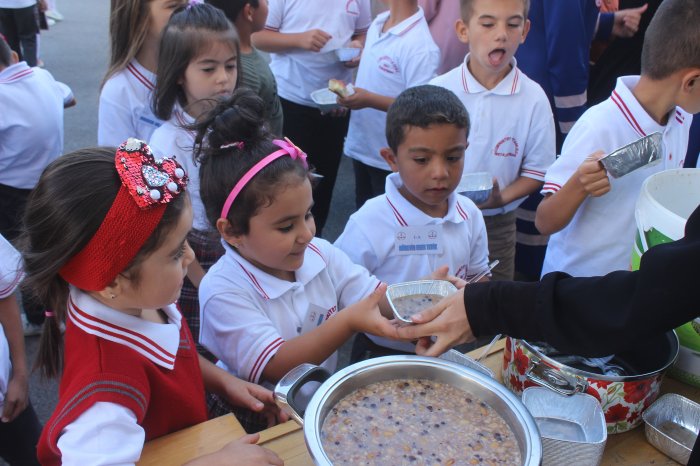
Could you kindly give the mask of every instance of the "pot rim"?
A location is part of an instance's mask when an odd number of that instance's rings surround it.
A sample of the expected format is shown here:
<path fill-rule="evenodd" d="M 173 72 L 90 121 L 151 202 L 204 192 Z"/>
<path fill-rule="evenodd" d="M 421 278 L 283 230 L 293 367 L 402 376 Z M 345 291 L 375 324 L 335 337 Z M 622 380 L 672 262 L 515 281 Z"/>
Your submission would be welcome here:
<path fill-rule="evenodd" d="M 363 361 L 351 365 L 335 373 L 318 388 L 311 399 L 305 411 L 303 427 L 305 442 L 315 464 L 332 464 L 322 447 L 320 431 L 324 420 L 320 418 L 322 410 L 335 390 L 353 377 L 362 373 L 380 371 L 388 366 L 395 365 L 426 366 L 447 371 L 475 381 L 491 391 L 503 401 L 513 413 L 522 426 L 525 433 L 524 439 L 526 454 L 523 460 L 525 465 L 539 465 L 542 457 L 542 446 L 538 428 L 533 417 L 518 398 L 503 385 L 491 378 L 476 371 L 453 362 L 436 358 L 408 355 L 395 355 L 376 358 Z"/>
<path fill-rule="evenodd" d="M 660 368 L 656 370 L 640 374 L 625 376 L 615 376 L 592 373 L 563 364 L 548 356 L 541 353 L 525 340 L 508 337 L 516 343 L 520 343 L 529 351 L 549 366 L 567 373 L 589 379 L 613 382 L 631 382 L 646 379 L 664 372 L 675 362 L 678 357 L 680 346 L 679 339 L 674 329 L 664 334 L 666 335 L 672 334 L 671 342 L 672 342 L 671 356 L 667 362 Z"/>

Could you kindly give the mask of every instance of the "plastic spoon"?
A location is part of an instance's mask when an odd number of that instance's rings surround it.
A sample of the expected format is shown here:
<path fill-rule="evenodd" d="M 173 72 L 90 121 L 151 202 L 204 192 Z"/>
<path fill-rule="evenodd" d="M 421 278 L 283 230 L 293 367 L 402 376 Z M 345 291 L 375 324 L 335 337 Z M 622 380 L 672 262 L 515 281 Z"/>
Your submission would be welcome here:
<path fill-rule="evenodd" d="M 499 264 L 499 260 L 496 259 L 489 264 L 487 269 L 481 272 L 470 279 L 466 281 L 466 284 L 471 284 L 476 282 L 488 274 Z"/>

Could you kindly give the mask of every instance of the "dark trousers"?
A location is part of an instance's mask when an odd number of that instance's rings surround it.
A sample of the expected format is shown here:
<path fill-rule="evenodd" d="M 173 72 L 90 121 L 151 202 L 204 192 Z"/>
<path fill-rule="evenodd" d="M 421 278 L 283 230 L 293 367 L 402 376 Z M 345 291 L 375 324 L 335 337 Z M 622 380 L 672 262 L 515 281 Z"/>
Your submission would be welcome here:
<path fill-rule="evenodd" d="M 36 454 L 36 447 L 41 433 L 42 427 L 30 402 L 25 410 L 10 423 L 0 423 L 0 457 L 12 466 L 18 465 L 22 466 L 39 465 Z"/>
<path fill-rule="evenodd" d="M 300 105 L 285 99 L 281 99 L 284 116 L 283 131 L 287 137 L 307 154 L 309 164 L 316 168 L 316 173 L 324 176 L 314 189 L 314 206 L 312 210 L 315 220 L 317 231 L 317 236 L 321 236 L 323 228 L 327 219 L 336 178 L 343 150 L 344 139 L 348 129 L 349 115 L 342 117 L 334 117 L 322 113 L 316 108 Z"/>
<path fill-rule="evenodd" d="M 16 9 L 12 8 L 0 8 L 0 32 L 5 36 L 10 48 L 18 53 L 20 60 L 25 60 L 30 67 L 36 66 L 38 57 L 37 38 L 39 31 L 37 20 L 37 5 Z"/>
<path fill-rule="evenodd" d="M 370 166 L 353 159 L 353 167 L 355 178 L 355 198 L 356 208 L 360 209 L 365 202 L 370 199 L 379 195 L 384 194 L 386 178 L 392 172 Z"/>

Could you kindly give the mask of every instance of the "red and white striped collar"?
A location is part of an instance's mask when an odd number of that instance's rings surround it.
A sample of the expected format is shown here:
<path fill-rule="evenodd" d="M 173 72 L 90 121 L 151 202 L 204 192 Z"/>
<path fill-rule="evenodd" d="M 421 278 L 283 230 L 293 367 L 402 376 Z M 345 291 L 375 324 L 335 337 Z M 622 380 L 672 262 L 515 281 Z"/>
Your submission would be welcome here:
<path fill-rule="evenodd" d="M 621 114 L 624 119 L 635 132 L 641 137 L 645 136 L 654 132 L 664 132 L 667 127 L 658 124 L 644 109 L 634 96 L 632 90 L 639 80 L 639 76 L 624 76 L 618 78 L 615 88 L 611 95 L 610 99 Z M 669 119 L 669 125 L 675 121 L 679 124 L 683 124 L 682 114 L 676 111 Z"/>
<path fill-rule="evenodd" d="M 376 21 L 382 26 L 377 29 L 379 35 L 390 34 L 398 36 L 402 36 L 418 25 L 424 18 L 424 13 L 421 7 L 418 7 L 418 11 L 398 24 L 393 26 L 383 34 L 381 31 L 383 24 L 389 19 L 390 13 L 389 11 L 384 12 L 377 16 Z"/>
<path fill-rule="evenodd" d="M 468 94 L 475 94 L 484 92 L 488 92 L 499 95 L 513 95 L 520 92 L 522 73 L 517 67 L 517 61 L 514 56 L 511 60 L 512 69 L 494 88 L 490 90 L 483 86 L 472 74 L 467 65 L 471 54 L 467 54 L 461 66 L 461 79 L 464 92 Z"/>
<path fill-rule="evenodd" d="M 468 219 L 467 211 L 462 204 L 465 200 L 460 200 L 456 193 L 453 192 L 448 198 L 448 210 L 446 215 L 442 218 L 435 218 L 428 215 L 409 202 L 399 191 L 402 182 L 399 173 L 393 173 L 386 177 L 385 188 L 385 197 L 394 216 L 397 224 L 400 226 L 422 226 L 432 224 L 441 224 L 446 222 L 459 223 L 463 222 Z"/>
<path fill-rule="evenodd" d="M 180 344 L 180 330 L 182 322 L 182 316 L 174 304 L 162 308 L 168 318 L 168 324 L 161 324 L 149 321 L 117 311 L 103 304 L 76 288 L 71 287 L 68 303 L 68 319 L 82 331 L 128 347 L 136 351 L 156 364 L 167 369 L 173 369 L 178 348 Z"/>
<path fill-rule="evenodd" d="M 29 67 L 26 62 L 22 61 L 12 65 L 11 65 L 0 71 L 0 84 L 10 83 L 22 80 L 22 79 L 32 75 L 34 73 L 33 68 Z"/>
<path fill-rule="evenodd" d="M 319 246 L 320 239 L 314 238 L 305 251 L 303 264 L 295 273 L 296 282 L 286 281 L 271 275 L 252 264 L 227 243 L 223 241 L 229 266 L 233 267 L 236 274 L 242 276 L 265 300 L 276 299 L 299 284 L 305 285 L 326 268 L 328 259 Z"/>
<path fill-rule="evenodd" d="M 126 66 L 126 72 L 139 82 L 151 92 L 155 87 L 155 82 L 156 78 L 155 74 L 151 72 L 144 67 L 140 64 L 134 59 Z"/>

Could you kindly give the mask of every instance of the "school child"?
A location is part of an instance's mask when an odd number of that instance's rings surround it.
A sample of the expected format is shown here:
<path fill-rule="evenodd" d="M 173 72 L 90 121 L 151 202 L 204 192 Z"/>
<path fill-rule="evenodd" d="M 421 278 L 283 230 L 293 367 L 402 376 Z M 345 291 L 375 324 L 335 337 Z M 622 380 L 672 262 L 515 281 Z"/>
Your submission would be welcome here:
<path fill-rule="evenodd" d="M 451 90 L 458 96 L 471 116 L 473 124 L 470 143 L 465 155 L 465 172 L 488 172 L 495 178 L 491 197 L 479 206 L 482 210 L 487 228 L 490 258 L 500 260 L 499 264 L 493 271 L 493 280 L 513 280 L 516 236 L 516 209 L 530 193 L 538 191 L 543 183 L 545 171 L 555 159 L 555 141 L 553 115 L 547 97 L 541 87 L 522 73 L 513 57 L 518 47 L 526 38 L 530 25 L 527 19 L 529 1 L 525 0 L 461 0 L 461 17 L 456 28 L 461 41 L 469 44 L 470 51 L 460 66 L 430 82 Z"/>
<path fill-rule="evenodd" d="M 454 192 L 461 179 L 469 129 L 469 117 L 461 102 L 452 92 L 436 86 L 424 85 L 408 89 L 400 94 L 387 111 L 386 136 L 389 146 L 381 150 L 381 154 L 394 172 L 386 179 L 386 193 L 369 200 L 351 217 L 335 245 L 342 250 L 356 263 L 364 266 L 374 275 L 389 284 L 417 280 L 442 266 L 447 266 L 450 273 L 461 279 L 466 279 L 488 269 L 487 236 L 482 214 L 471 200 Z M 353 345 L 351 363 L 373 357 L 404 352 L 415 353 L 415 345 L 362 334 L 358 334 Z M 400 245 L 424 244 L 433 243 L 434 248 L 404 253 L 399 250 Z M 424 239 L 417 241 L 399 239 L 410 238 L 419 233 Z"/>
<path fill-rule="evenodd" d="M 380 150 L 387 145 L 384 133 L 387 110 L 396 96 L 406 88 L 426 83 L 435 76 L 441 53 L 432 39 L 423 11 L 417 4 L 417 0 L 389 0 L 389 10 L 378 15 L 370 27 L 355 83 L 355 93 L 347 98 L 338 98 L 340 104 L 352 109 L 344 153 L 352 159 L 355 178 L 355 202 L 358 209 L 369 199 L 384 193 L 385 179 L 390 172 L 390 167 L 380 155 Z"/>
<path fill-rule="evenodd" d="M 241 86 L 252 89 L 265 101 L 265 112 L 272 135 L 283 136 L 283 113 L 275 78 L 265 57 L 252 45 L 251 34 L 263 30 L 268 14 L 268 0 L 206 0 L 206 2 L 221 9 L 235 26 L 239 36 L 241 53 L 240 62 L 241 67 L 239 81 Z"/>
<path fill-rule="evenodd" d="M 334 51 L 341 47 L 362 48 L 371 19 L 370 0 L 268 0 L 269 10 L 264 29 L 253 35 L 253 42 L 256 47 L 271 54 L 271 69 L 276 78 L 284 116 L 283 133 L 305 149 L 309 157 L 309 161 L 323 177 L 314 188 L 315 200 L 313 212 L 320 237 L 329 212 L 333 190 L 343 149 L 343 142 L 347 132 L 349 118 L 346 111 L 340 111 L 322 114 L 310 96 L 313 91 L 327 87 L 329 79 L 339 79 L 349 83 L 352 79 L 352 70 L 359 62 L 359 57 L 349 62 L 340 62 Z"/>
<path fill-rule="evenodd" d="M 187 0 L 111 0 L 110 17 L 110 37 L 111 55 L 108 69 L 104 78 L 99 98 L 98 115 L 98 146 L 116 146 L 129 137 L 134 137 L 148 141 L 154 130 L 162 124 L 162 120 L 155 116 L 151 108 L 152 92 L 155 85 L 155 74 L 157 67 L 158 49 L 162 31 L 173 12 L 179 7 L 187 4 Z"/>
<path fill-rule="evenodd" d="M 237 83 L 239 47 L 236 31 L 223 12 L 213 6 L 205 4 L 195 4 L 176 11 L 165 28 L 160 46 L 157 77 L 153 103 L 153 112 L 160 119 L 166 121 L 152 135 L 150 145 L 157 156 L 173 156 L 184 168 L 190 179 L 189 193 L 194 214 L 193 227 L 186 238 L 195 253 L 195 258 L 188 268 L 188 273 L 178 303 L 180 310 L 186 319 L 193 335 L 199 335 L 199 305 L 197 288 L 205 272 L 224 253 L 218 234 L 208 222 L 201 199 L 199 185 L 199 167 L 193 159 L 194 133 L 187 128 L 218 100 L 230 97 Z M 198 346 L 200 352 L 205 350 Z"/>
<path fill-rule="evenodd" d="M 204 387 L 250 408 L 261 410 L 273 400 L 269 391 L 230 376 L 197 355 L 190 332 L 174 304 L 193 254 L 185 238 L 193 220 L 189 199 L 184 193 L 187 176 L 174 159 L 155 159 L 145 142 L 130 138 L 116 150 L 111 148 L 84 149 L 63 156 L 48 166 L 30 197 L 25 216 L 24 258 L 27 286 L 52 308 L 41 338 L 38 362 L 47 377 L 62 373 L 57 407 L 45 426 L 37 449 L 41 464 L 134 464 L 139 458 L 145 441 L 207 420 Z M 255 446 L 256 437 L 243 437 L 213 455 L 221 461 L 233 453 L 247 464 L 283 464 L 275 455 Z M 61 337 L 59 323 L 66 320 L 65 337 Z"/>
<path fill-rule="evenodd" d="M 663 170 L 683 166 L 693 113 L 700 111 L 700 31 L 697 27 L 700 16 L 700 5 L 690 0 L 664 0 L 646 31 L 642 52 L 641 76 L 627 76 L 619 78 L 615 89 L 609 99 L 587 110 L 574 126 L 564 142 L 561 155 L 547 172 L 542 192 L 545 198 L 537 209 L 536 226 L 545 234 L 551 234 L 542 272 L 562 271 L 574 276 L 604 275 L 612 271 L 628 269 L 636 229 L 634 216 L 635 206 L 644 178 Z M 609 179 L 598 158 L 655 131 L 663 134 L 661 163 L 644 166 L 618 179 Z"/>
<path fill-rule="evenodd" d="M 312 190 L 306 155 L 288 140 L 276 140 L 265 128 L 263 102 L 248 89 L 238 89 L 230 101 L 219 104 L 202 122 L 198 135 L 208 135 L 198 151 L 202 158 L 200 170 L 202 197 L 210 222 L 216 226 L 223 239 L 225 254 L 206 274 L 199 289 L 201 315 L 200 342 L 219 359 L 218 366 L 248 381 L 271 387 L 290 370 L 302 363 L 319 364 L 333 372 L 336 365 L 336 350 L 358 330 L 387 336 L 395 334 L 395 327 L 377 311 L 377 303 L 383 296 L 386 288 L 364 268 L 355 264 L 341 251 L 324 240 L 315 237 Z M 246 431 L 259 430 L 265 426 L 248 412 L 236 411 Z M 228 413 L 232 409 L 217 396 L 210 399 L 213 413 Z M 384 301 L 383 310 L 388 316 L 390 312 Z"/>
<path fill-rule="evenodd" d="M 0 418 L 0 458 L 11 464 L 33 465 L 38 464 L 36 457 L 36 447 L 41 431 L 41 425 L 28 397 L 28 388 L 29 372 L 27 367 L 23 335 L 19 308 L 15 292 L 23 276 L 20 253 L 0 234 Z"/>

